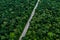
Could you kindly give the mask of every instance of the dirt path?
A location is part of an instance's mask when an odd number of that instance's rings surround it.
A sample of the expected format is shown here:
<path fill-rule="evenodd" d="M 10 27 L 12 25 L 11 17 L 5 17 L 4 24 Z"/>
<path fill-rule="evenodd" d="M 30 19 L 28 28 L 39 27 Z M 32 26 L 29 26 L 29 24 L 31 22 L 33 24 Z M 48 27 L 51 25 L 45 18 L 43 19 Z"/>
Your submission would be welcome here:
<path fill-rule="evenodd" d="M 40 0 L 38 0 L 34 8 L 28 21 L 27 22 L 25 27 L 19 39 L 20 40 L 22 40 L 22 37 L 26 37 L 25 36 L 30 24 L 30 22 L 35 13 L 35 11 L 38 6 L 38 4 Z"/>

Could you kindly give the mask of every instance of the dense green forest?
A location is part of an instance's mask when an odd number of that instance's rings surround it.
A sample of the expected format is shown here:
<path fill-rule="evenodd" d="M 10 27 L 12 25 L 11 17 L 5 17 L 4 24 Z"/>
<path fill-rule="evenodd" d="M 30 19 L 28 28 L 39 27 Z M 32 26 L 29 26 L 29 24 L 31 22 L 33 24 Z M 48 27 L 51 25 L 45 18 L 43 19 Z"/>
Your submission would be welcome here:
<path fill-rule="evenodd" d="M 30 26 L 26 35 L 23 39 L 24 40 L 60 40 L 60 0 L 40 0 L 40 2 L 36 10 L 35 14 L 30 23 Z M 37 1 L 38 0 L 0 0 L 0 40 L 18 40 L 26 24 L 26 23 L 28 20 L 35 5 Z"/>
<path fill-rule="evenodd" d="M 23 39 L 24 40 L 60 40 L 60 0 L 41 0 L 41 1 L 38 6 L 38 8 L 37 8 L 34 16 L 30 24 L 30 26 L 26 35 Z"/>
<path fill-rule="evenodd" d="M 33 9 L 37 0 L 0 0 L 0 40 L 18 40 L 24 28 L 27 21 L 30 16 L 31 12 Z"/>

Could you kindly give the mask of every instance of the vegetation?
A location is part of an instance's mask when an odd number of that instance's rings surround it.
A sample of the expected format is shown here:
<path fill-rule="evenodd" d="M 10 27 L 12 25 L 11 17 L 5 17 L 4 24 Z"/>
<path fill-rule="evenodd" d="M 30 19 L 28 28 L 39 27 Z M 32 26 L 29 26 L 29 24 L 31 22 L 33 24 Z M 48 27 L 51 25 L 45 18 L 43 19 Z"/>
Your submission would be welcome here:
<path fill-rule="evenodd" d="M 29 30 L 28 31 L 26 35 L 23 39 L 24 40 L 60 40 L 60 0 L 41 0 L 41 2 L 39 4 L 38 8 L 36 10 L 35 15 L 32 20 L 30 24 Z"/>
<path fill-rule="evenodd" d="M 26 23 L 31 13 L 32 9 L 33 9 L 36 2 L 36 0 L 0 0 L 0 40 L 18 40 L 20 35 L 21 35 L 22 30 L 23 30 Z"/>

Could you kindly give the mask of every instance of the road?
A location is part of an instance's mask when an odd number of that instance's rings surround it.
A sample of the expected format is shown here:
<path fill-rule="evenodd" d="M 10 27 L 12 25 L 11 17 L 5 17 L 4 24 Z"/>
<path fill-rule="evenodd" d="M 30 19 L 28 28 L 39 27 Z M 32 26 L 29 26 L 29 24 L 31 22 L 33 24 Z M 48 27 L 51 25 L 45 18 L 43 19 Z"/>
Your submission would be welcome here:
<path fill-rule="evenodd" d="M 31 19 L 32 19 L 35 13 L 35 11 L 38 6 L 40 0 L 38 0 L 33 10 L 29 19 L 26 24 L 26 25 L 19 39 L 20 40 L 22 40 L 22 37 L 25 37 L 27 31 L 29 27 Z"/>

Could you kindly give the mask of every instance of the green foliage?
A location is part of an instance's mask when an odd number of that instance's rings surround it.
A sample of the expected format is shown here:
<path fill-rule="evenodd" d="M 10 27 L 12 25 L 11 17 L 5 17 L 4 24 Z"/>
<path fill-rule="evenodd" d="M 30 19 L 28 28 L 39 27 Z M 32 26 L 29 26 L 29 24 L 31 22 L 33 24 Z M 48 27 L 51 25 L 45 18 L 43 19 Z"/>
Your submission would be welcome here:
<path fill-rule="evenodd" d="M 15 33 L 12 33 L 11 31 L 10 36 L 11 39 L 15 37 Z"/>
<path fill-rule="evenodd" d="M 0 0 L 0 40 L 18 40 L 20 35 L 21 35 L 22 31 L 23 30 L 28 19 L 29 18 L 32 11 L 37 1 L 38 0 Z M 41 0 L 41 2 L 39 4 L 38 8 L 37 8 L 34 16 L 30 24 L 31 24 L 28 31 L 26 35 L 23 39 L 24 40 L 60 40 L 60 0 Z"/>
<path fill-rule="evenodd" d="M 24 28 L 27 21 L 30 16 L 32 9 L 33 9 L 36 2 L 36 0 L 0 0 L 0 40 L 18 40 L 22 32 L 22 31 Z"/>
<path fill-rule="evenodd" d="M 53 37 L 54 33 L 50 32 L 48 32 L 48 35 L 49 37 Z"/>
<path fill-rule="evenodd" d="M 31 24 L 28 31 L 26 35 L 23 39 L 24 40 L 30 40 L 28 39 L 33 40 L 60 40 L 60 1 L 58 0 L 41 0 L 41 2 L 39 4 L 38 8 L 36 10 L 35 15 L 32 20 L 30 24 Z"/>

